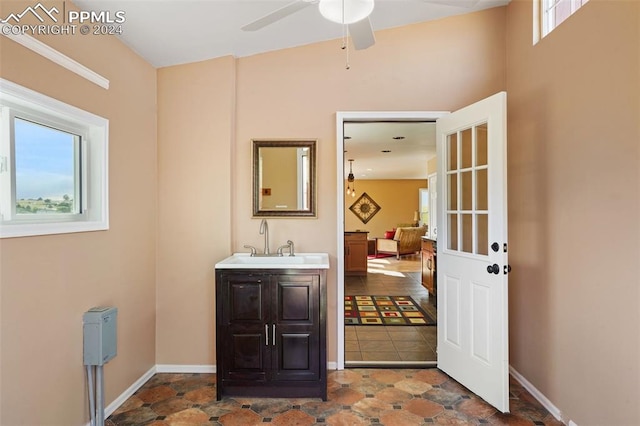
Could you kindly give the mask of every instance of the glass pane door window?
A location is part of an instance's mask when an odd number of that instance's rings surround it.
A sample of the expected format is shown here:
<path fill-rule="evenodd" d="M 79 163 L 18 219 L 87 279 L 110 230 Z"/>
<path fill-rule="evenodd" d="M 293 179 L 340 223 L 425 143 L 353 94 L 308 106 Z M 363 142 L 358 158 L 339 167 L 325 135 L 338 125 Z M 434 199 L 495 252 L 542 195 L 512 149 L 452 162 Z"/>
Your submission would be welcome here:
<path fill-rule="evenodd" d="M 489 246 L 488 239 L 489 230 L 488 209 L 488 173 L 489 169 L 487 137 L 488 133 L 488 124 L 484 122 L 447 135 L 446 142 L 446 179 L 445 183 L 447 220 L 448 226 L 448 241 L 447 248 L 450 250 L 478 255 L 488 255 Z"/>

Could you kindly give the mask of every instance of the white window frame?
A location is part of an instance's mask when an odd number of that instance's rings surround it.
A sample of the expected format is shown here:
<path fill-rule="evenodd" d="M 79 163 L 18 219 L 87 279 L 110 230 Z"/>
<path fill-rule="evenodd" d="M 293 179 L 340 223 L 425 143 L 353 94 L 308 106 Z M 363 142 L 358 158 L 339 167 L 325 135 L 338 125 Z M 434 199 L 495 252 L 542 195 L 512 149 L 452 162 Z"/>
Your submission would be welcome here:
<path fill-rule="evenodd" d="M 555 11 L 560 0 L 538 0 L 533 2 L 534 12 L 534 44 L 536 43 L 549 34 L 558 26 L 555 23 Z M 579 0 L 570 0 L 570 12 L 569 16 L 573 15 L 580 7 L 584 6 L 585 1 Z"/>
<path fill-rule="evenodd" d="M 109 229 L 108 206 L 108 120 L 6 80 L 0 78 L 0 238 L 5 238 L 96 231 Z M 76 188 L 74 196 L 77 203 L 76 211 L 68 214 L 59 213 L 30 215 L 16 214 L 16 204 L 14 134 L 14 118 L 19 118 L 76 135 L 75 149 L 76 163 L 83 167 L 76 167 Z"/>

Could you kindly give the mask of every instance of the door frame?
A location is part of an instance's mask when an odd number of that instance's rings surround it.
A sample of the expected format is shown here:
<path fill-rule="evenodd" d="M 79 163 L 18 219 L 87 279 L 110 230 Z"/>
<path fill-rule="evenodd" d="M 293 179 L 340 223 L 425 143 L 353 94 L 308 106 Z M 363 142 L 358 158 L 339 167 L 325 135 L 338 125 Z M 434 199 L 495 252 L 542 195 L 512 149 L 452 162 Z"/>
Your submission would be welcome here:
<path fill-rule="evenodd" d="M 336 116 L 336 152 L 337 186 L 336 194 L 337 218 L 337 244 L 336 253 L 337 275 L 336 279 L 337 285 L 337 315 L 336 322 L 337 340 L 336 369 L 341 370 L 345 369 L 344 310 L 344 213 L 345 208 L 344 197 L 344 122 L 378 122 L 383 121 L 412 122 L 435 121 L 439 118 L 448 115 L 449 111 L 337 111 Z"/>

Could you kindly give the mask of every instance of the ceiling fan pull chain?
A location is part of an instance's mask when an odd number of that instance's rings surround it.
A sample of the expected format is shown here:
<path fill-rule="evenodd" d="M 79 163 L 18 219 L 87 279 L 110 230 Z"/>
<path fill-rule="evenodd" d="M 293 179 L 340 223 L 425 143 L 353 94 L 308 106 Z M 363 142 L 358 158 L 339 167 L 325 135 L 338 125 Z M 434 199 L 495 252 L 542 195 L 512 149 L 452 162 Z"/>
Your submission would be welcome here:
<path fill-rule="evenodd" d="M 346 49 L 346 70 L 349 70 L 350 68 L 350 53 L 348 37 L 348 33 L 347 31 Z"/>
<path fill-rule="evenodd" d="M 349 30 L 347 25 L 345 22 L 345 0 L 342 0 L 342 12 L 343 40 L 343 44 L 342 49 L 346 49 L 346 67 L 345 65 L 346 70 L 350 70 L 349 55 Z"/>

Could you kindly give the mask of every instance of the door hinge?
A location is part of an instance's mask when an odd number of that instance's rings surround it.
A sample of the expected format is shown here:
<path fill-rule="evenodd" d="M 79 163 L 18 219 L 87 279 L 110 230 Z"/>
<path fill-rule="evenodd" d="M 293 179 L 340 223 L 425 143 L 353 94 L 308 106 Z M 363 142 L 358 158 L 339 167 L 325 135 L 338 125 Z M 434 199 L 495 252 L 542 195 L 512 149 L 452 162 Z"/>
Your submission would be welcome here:
<path fill-rule="evenodd" d="M 8 157 L 6 156 L 0 156 L 0 173 L 7 172 L 8 170 Z"/>
<path fill-rule="evenodd" d="M 503 251 L 506 253 L 508 251 L 508 247 L 507 243 L 504 243 L 503 246 Z"/>

